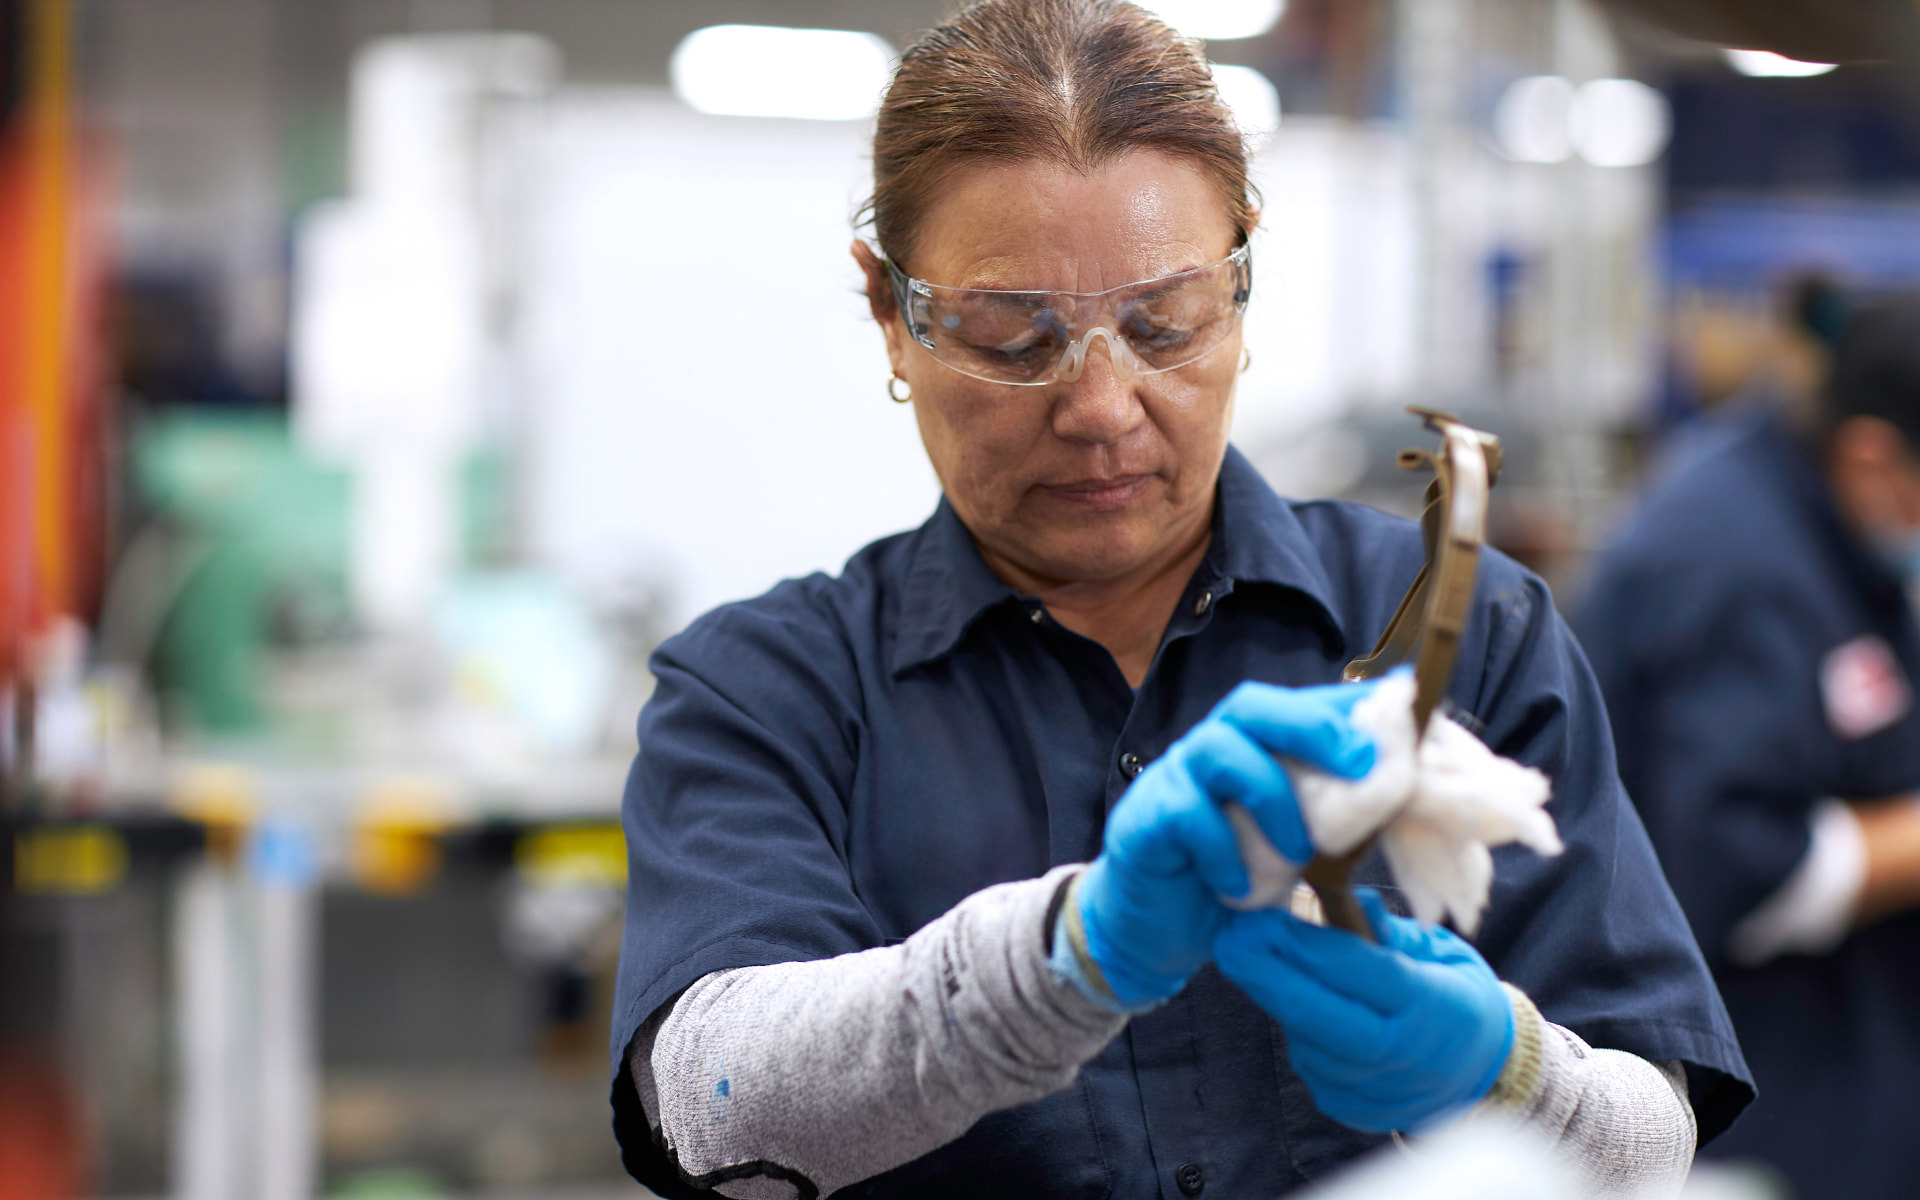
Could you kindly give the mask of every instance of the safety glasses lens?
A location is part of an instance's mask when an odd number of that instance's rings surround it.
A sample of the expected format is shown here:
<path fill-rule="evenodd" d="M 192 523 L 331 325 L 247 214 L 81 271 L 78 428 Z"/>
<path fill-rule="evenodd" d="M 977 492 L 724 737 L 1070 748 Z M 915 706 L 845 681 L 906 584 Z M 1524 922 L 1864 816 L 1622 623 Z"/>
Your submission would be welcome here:
<path fill-rule="evenodd" d="M 1237 326 L 1247 300 L 1249 275 L 1244 248 L 1225 260 L 1191 271 L 1090 295 L 949 288 L 900 277 L 904 314 L 915 337 L 937 360 L 965 374 L 992 381 L 1020 384 L 1045 383 L 1057 377 L 1060 361 L 1093 330 L 1103 329 L 1124 339 L 1141 372 L 1155 373 L 1186 365 L 1217 349 Z"/>

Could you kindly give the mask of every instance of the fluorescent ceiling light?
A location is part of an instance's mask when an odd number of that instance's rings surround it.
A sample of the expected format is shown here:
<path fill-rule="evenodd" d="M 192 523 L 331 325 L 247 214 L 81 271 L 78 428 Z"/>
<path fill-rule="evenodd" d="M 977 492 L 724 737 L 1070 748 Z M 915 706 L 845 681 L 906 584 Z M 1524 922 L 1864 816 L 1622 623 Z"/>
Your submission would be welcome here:
<path fill-rule="evenodd" d="M 1728 48 L 1723 52 L 1731 66 L 1742 75 L 1758 77 L 1807 77 L 1823 75 L 1836 69 L 1837 64 L 1809 62 L 1788 58 L 1768 51 Z"/>
<path fill-rule="evenodd" d="M 1493 133 L 1499 148 L 1508 158 L 1521 162 L 1552 163 L 1564 161 L 1572 154 L 1571 117 L 1576 91 L 1570 81 L 1557 76 L 1533 76 L 1517 80 L 1508 87 L 1498 102 L 1493 119 Z"/>
<path fill-rule="evenodd" d="M 873 115 L 889 82 L 894 59 L 893 47 L 876 35 L 859 32 L 746 25 L 717 25 L 690 33 L 673 52 L 670 68 L 674 90 L 682 101 L 700 112 L 723 115 L 834 120 L 861 119 Z"/>
<path fill-rule="evenodd" d="M 1150 0 L 1142 5 L 1179 33 L 1192 37 L 1210 40 L 1230 40 L 1254 37 L 1267 33 L 1277 25 L 1285 10 L 1285 0 Z"/>
<path fill-rule="evenodd" d="M 1616 167 L 1643 166 L 1656 160 L 1665 149 L 1671 133 L 1671 113 L 1666 97 L 1654 88 L 1632 79 L 1596 79 L 1581 86 L 1575 95 L 1569 112 L 1569 130 L 1572 143 L 1583 159 L 1597 166 Z"/>
<path fill-rule="evenodd" d="M 1260 71 L 1247 67 L 1213 63 L 1211 69 L 1220 98 L 1231 113 L 1249 152 L 1257 152 L 1278 130 L 1282 118 L 1279 94 L 1275 85 Z"/>

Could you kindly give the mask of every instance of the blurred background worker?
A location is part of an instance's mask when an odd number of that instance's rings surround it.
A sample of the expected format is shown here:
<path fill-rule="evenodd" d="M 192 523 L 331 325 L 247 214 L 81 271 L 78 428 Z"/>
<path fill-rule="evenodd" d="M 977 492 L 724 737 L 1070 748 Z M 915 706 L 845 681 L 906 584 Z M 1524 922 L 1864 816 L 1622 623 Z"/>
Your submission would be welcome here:
<path fill-rule="evenodd" d="M 1914 706 L 1920 651 L 1911 598 L 1920 581 L 1920 296 L 1877 302 L 1847 320 L 1814 421 L 1800 421 L 1772 409 L 1732 411 L 1710 420 L 1676 452 L 1630 522 L 1602 555 L 1579 625 L 1612 714 L 1622 774 L 1725 993 L 1761 1096 L 1717 1152 L 1763 1156 L 1785 1168 L 1804 1197 L 1911 1196 L 1920 1164 L 1920 950 L 1920 710 Z"/>

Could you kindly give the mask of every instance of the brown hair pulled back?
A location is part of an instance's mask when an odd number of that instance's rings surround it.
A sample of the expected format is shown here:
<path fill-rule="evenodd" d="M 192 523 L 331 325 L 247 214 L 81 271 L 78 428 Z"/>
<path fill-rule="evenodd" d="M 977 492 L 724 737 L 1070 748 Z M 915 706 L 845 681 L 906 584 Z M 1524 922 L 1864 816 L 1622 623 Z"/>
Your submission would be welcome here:
<path fill-rule="evenodd" d="M 881 250 L 901 264 L 912 255 L 920 223 L 946 178 L 969 163 L 1047 160 L 1087 172 L 1131 150 L 1153 150 L 1190 161 L 1214 182 L 1242 239 L 1254 220 L 1244 146 L 1231 116 L 1218 97 L 1202 48 L 1126 0 L 982 0 L 961 12 L 907 49 L 879 110 L 873 146 L 874 192 L 867 205 Z"/>

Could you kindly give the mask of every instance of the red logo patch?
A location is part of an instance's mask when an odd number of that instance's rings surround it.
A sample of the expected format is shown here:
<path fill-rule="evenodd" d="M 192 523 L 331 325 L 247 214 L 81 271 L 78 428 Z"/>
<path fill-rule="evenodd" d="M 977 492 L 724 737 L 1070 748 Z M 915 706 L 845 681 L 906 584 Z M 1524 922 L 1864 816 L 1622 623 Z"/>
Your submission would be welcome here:
<path fill-rule="evenodd" d="M 1911 706 L 1911 692 L 1905 675 L 1886 642 L 1876 635 L 1864 635 L 1842 644 L 1828 653 L 1821 666 L 1820 681 L 1828 721 L 1836 734 L 1845 740 L 1858 740 L 1885 729 L 1906 715 Z"/>

